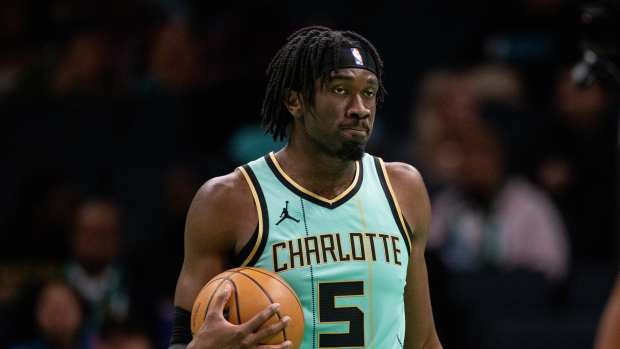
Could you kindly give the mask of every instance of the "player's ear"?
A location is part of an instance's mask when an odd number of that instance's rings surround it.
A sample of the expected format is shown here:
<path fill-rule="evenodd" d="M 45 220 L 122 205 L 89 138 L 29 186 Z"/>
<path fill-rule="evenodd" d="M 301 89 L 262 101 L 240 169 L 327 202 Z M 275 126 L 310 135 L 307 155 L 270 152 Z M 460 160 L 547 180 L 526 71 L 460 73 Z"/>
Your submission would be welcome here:
<path fill-rule="evenodd" d="M 300 118 L 303 114 L 303 102 L 301 96 L 299 92 L 293 90 L 289 90 L 285 99 L 284 103 L 287 109 L 295 118 Z"/>

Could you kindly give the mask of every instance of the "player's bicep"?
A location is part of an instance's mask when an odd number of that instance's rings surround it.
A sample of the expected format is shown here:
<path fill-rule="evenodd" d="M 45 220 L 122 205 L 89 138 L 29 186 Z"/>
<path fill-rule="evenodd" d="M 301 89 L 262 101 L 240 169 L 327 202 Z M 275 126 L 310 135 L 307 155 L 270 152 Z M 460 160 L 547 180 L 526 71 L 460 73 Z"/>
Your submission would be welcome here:
<path fill-rule="evenodd" d="M 208 181 L 197 193 L 191 205 L 187 216 L 184 237 L 184 260 L 177 284 L 175 295 L 175 305 L 187 310 L 191 310 L 193 302 L 199 291 L 210 278 L 228 268 L 230 252 L 234 242 L 229 231 L 234 228 L 225 220 L 226 215 L 222 212 L 225 206 L 225 194 L 226 188 L 222 188 L 220 183 Z"/>
<path fill-rule="evenodd" d="M 405 348 L 427 348 L 430 343 L 434 343 L 437 340 L 433 317 L 428 284 L 428 277 L 426 263 L 423 254 L 412 251 L 408 268 L 407 279 L 407 285 L 405 291 L 406 331 L 405 338 Z"/>
<path fill-rule="evenodd" d="M 407 273 L 407 284 L 405 292 L 406 326 L 405 347 L 409 349 L 414 348 L 433 348 L 438 345 L 438 341 L 433 318 L 428 281 L 428 273 L 425 258 L 425 249 L 428 232 L 429 230 L 430 218 L 423 214 L 418 219 L 415 226 L 413 245 L 411 252 Z M 421 197 L 417 204 L 423 207 L 427 205 Z M 430 205 L 428 209 L 430 212 Z"/>

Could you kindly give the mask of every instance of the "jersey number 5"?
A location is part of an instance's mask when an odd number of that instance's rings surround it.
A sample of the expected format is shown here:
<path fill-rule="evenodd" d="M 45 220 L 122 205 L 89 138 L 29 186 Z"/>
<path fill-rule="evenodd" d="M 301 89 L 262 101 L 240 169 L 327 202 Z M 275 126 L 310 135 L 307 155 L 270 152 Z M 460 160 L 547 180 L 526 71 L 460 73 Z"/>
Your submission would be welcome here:
<path fill-rule="evenodd" d="M 362 296 L 364 293 L 364 286 L 363 281 L 354 281 L 350 282 L 319 283 L 319 321 L 322 323 L 349 322 L 349 333 L 323 333 L 319 334 L 319 339 L 320 347 L 351 347 L 364 346 L 364 313 L 357 307 L 336 307 L 336 297 L 343 296 Z"/>

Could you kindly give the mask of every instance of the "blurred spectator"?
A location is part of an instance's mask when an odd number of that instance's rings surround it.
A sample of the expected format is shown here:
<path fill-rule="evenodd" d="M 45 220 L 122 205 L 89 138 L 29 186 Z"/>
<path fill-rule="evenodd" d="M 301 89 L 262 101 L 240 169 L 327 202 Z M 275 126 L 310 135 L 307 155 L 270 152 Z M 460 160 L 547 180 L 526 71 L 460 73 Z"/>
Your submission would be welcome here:
<path fill-rule="evenodd" d="M 605 261 L 609 263 L 615 252 L 613 248 L 616 244 L 617 189 L 617 158 L 616 154 L 617 120 L 615 106 L 611 104 L 607 93 L 598 83 L 586 88 L 579 88 L 572 82 L 568 68 L 564 69 L 555 81 L 552 115 L 543 127 L 531 153 L 538 162 L 534 176 L 552 196 L 565 214 L 575 256 L 578 262 Z"/>
<path fill-rule="evenodd" d="M 500 102 L 517 107 L 524 102 L 525 95 L 524 86 L 521 77 L 513 67 L 506 65 L 490 64 L 473 67 L 467 74 L 469 85 L 477 99 L 487 102 Z"/>
<path fill-rule="evenodd" d="M 49 263 L 63 263 L 70 254 L 69 242 L 73 218 L 79 199 L 79 193 L 68 179 L 58 173 L 50 174 L 40 171 L 36 175 L 30 174 L 30 178 L 21 178 L 29 185 L 23 185 L 18 200 L 19 205 L 14 219 L 10 221 L 8 232 L 0 237 L 0 255 L 2 260 L 27 262 L 42 261 Z"/>
<path fill-rule="evenodd" d="M 122 233 L 120 210 L 113 202 L 98 199 L 84 202 L 78 210 L 72 240 L 73 256 L 66 268 L 65 273 L 68 281 L 88 303 L 88 312 L 85 320 L 90 329 L 98 330 L 106 319 L 123 320 L 128 316 L 129 300 L 122 267 L 118 264 L 121 251 Z"/>
<path fill-rule="evenodd" d="M 200 179 L 194 171 L 187 167 L 180 166 L 172 168 L 166 172 L 163 179 L 164 191 L 164 207 L 160 218 L 162 234 L 158 235 L 152 235 L 149 239 L 142 242 L 140 248 L 134 248 L 132 254 L 128 257 L 131 263 L 132 281 L 136 281 L 135 286 L 143 286 L 148 284 L 147 294 L 142 295 L 142 297 L 154 297 L 167 300 L 171 302 L 174 295 L 174 290 L 183 259 L 183 238 L 186 214 L 192 199 L 201 183 Z"/>
<path fill-rule="evenodd" d="M 0 97 L 12 93 L 18 88 L 23 74 L 27 71 L 30 65 L 37 60 L 37 55 L 41 52 L 40 45 L 45 36 L 43 28 L 46 23 L 45 19 L 47 6 L 30 0 L 6 0 L 2 2 L 0 14 L 0 46 L 3 50 L 0 54 Z"/>
<path fill-rule="evenodd" d="M 99 337 L 95 342 L 94 349 L 153 349 L 154 347 L 148 335 L 140 327 L 128 322 L 114 323 L 112 322 L 105 325 Z"/>
<path fill-rule="evenodd" d="M 417 164 L 429 178 L 431 190 L 457 181 L 459 174 L 458 169 L 463 160 L 462 151 L 454 139 L 473 123 L 476 123 L 487 105 L 501 105 L 513 110 L 520 108 L 523 102 L 523 85 L 518 74 L 508 66 L 494 65 L 481 65 L 468 70 L 439 70 L 429 73 L 422 82 L 413 117 L 413 154 Z M 500 120 L 495 120 L 501 124 L 508 124 L 511 118 L 500 115 Z M 506 146 L 513 146 L 512 142 Z"/>
<path fill-rule="evenodd" d="M 95 349 L 152 349 L 153 347 L 148 337 L 144 334 L 133 334 L 120 334 L 108 339 L 97 345 Z"/>
<path fill-rule="evenodd" d="M 553 282 L 566 277 L 569 265 L 569 249 L 564 224 L 558 210 L 542 191 L 524 179 L 508 175 L 505 169 L 505 154 L 497 135 L 490 127 L 480 121 L 472 124 L 455 140 L 464 157 L 459 167 L 459 182 L 444 189 L 433 199 L 433 223 L 429 240 L 429 247 L 438 251 L 444 263 L 454 271 L 506 270 L 523 269 L 542 273 Z"/>
<path fill-rule="evenodd" d="M 173 94 L 187 92 L 200 81 L 205 78 L 200 61 L 200 52 L 198 43 L 186 24 L 180 20 L 173 20 L 163 24 L 155 36 L 149 59 L 149 72 L 152 78 L 166 91 Z"/>
<path fill-rule="evenodd" d="M 127 256 L 128 278 L 132 300 L 130 310 L 132 320 L 139 322 L 148 333 L 154 344 L 158 348 L 164 348 L 168 346 L 172 323 L 174 291 L 183 260 L 183 238 L 186 214 L 192 199 L 201 184 L 202 180 L 194 170 L 186 165 L 177 165 L 167 170 L 163 176 L 163 194 L 164 206 L 159 215 L 160 234 L 151 234 L 149 238 L 130 248 L 132 253 Z"/>
<path fill-rule="evenodd" d="M 108 46 L 103 33 L 93 32 L 87 32 L 78 34 L 69 44 L 68 49 L 57 68 L 53 81 L 53 90 L 59 95 L 63 96 L 71 93 L 84 94 L 104 94 L 113 92 L 110 79 L 109 68 L 109 59 Z"/>
<path fill-rule="evenodd" d="M 92 348 L 92 335 L 85 329 L 85 306 L 76 290 L 64 281 L 60 280 L 53 280 L 44 283 L 37 293 L 34 311 L 36 331 L 36 336 L 26 343 L 13 346 L 12 349 L 85 349 Z"/>
<path fill-rule="evenodd" d="M 430 72 L 421 83 L 420 93 L 417 99 L 417 106 L 413 116 L 413 139 L 412 149 L 416 164 L 428 178 L 431 193 L 438 187 L 455 181 L 458 174 L 457 169 L 462 159 L 461 151 L 451 139 L 451 134 L 457 131 L 452 129 L 459 125 L 466 124 L 478 114 L 478 106 L 474 101 L 474 96 L 466 85 L 466 80 L 462 74 L 448 70 Z"/>

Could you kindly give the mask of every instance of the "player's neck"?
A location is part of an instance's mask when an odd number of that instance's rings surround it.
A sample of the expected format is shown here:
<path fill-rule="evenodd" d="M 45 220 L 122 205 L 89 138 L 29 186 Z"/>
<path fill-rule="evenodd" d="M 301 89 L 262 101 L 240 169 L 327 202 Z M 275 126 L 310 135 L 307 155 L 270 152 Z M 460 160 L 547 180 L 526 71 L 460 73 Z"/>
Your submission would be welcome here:
<path fill-rule="evenodd" d="M 354 179 L 356 170 L 355 161 L 341 159 L 319 152 L 312 152 L 290 145 L 288 145 L 276 154 L 276 159 L 284 171 L 294 180 L 305 188 L 315 193 L 327 198 L 331 198 L 335 197 L 348 188 Z"/>

